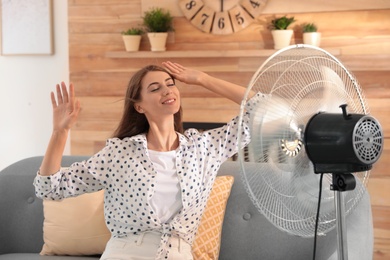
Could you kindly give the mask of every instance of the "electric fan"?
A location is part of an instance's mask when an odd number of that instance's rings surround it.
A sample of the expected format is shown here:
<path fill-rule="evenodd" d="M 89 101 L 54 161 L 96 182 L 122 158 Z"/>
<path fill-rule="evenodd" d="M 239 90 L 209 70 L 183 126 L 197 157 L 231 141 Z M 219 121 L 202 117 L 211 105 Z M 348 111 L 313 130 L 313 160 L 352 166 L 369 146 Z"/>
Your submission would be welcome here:
<path fill-rule="evenodd" d="M 340 234 L 343 230 L 341 219 L 355 208 L 364 193 L 372 164 L 380 157 L 383 147 L 383 134 L 379 122 L 370 115 L 361 89 L 353 75 L 331 54 L 317 47 L 297 44 L 280 50 L 265 61 L 252 78 L 241 106 L 240 117 L 241 122 L 245 111 L 244 107 L 250 93 L 263 93 L 265 97 L 253 96 L 259 99 L 251 113 L 249 126 L 251 134 L 251 143 L 246 147 L 241 147 L 238 157 L 245 186 L 249 196 L 256 207 L 272 224 L 288 233 L 302 237 L 312 237 L 316 234 L 323 235 L 337 226 Z M 319 195 L 319 183 L 323 173 L 323 181 L 322 196 Z M 321 211 L 317 214 L 319 203 Z M 340 195 L 340 191 L 349 190 Z"/>

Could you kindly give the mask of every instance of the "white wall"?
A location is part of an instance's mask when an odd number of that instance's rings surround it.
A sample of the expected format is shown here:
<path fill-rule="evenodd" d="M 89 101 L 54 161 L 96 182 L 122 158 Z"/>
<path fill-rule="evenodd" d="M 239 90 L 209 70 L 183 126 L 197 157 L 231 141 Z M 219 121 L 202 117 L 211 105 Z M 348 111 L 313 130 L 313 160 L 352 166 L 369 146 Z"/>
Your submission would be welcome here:
<path fill-rule="evenodd" d="M 69 82 L 68 41 L 68 9 L 66 0 L 55 0 L 53 4 L 54 48 L 54 55 L 44 56 L 0 56 L 0 170 L 4 168 L 12 163 L 24 158 L 44 154 L 51 133 L 52 125 L 52 118 L 50 96 L 50 92 L 55 89 L 55 85 L 61 81 Z M 65 153 L 69 153 L 69 145 L 68 143 Z"/>

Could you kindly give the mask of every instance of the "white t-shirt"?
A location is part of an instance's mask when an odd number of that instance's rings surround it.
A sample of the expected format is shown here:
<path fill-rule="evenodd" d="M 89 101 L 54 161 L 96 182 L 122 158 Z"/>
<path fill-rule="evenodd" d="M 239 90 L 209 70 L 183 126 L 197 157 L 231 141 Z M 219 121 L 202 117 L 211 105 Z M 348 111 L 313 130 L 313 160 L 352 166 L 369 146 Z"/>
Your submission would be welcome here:
<path fill-rule="evenodd" d="M 154 211 L 156 212 L 159 217 L 161 222 L 164 223 L 168 222 L 182 207 L 182 199 L 180 190 L 180 186 L 178 176 L 176 172 L 176 151 L 161 152 L 152 150 L 148 150 L 150 158 L 153 163 L 155 169 L 157 173 L 155 180 L 155 191 L 149 202 Z"/>

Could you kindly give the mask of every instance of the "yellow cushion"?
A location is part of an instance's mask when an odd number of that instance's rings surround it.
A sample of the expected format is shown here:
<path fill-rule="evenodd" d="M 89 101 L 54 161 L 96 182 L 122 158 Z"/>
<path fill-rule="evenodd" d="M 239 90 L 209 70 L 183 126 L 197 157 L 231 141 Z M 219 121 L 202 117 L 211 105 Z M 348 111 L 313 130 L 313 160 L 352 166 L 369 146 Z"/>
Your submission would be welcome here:
<path fill-rule="evenodd" d="M 199 226 L 197 234 L 192 248 L 193 252 L 193 256 L 195 260 L 218 259 L 220 248 L 222 227 L 226 206 L 234 180 L 234 176 L 218 176 L 216 179 Z"/>
<path fill-rule="evenodd" d="M 43 226 L 44 236 L 44 244 L 40 254 L 43 255 L 89 255 L 102 254 L 111 235 L 105 224 L 103 209 L 103 204 L 104 190 L 95 193 L 87 194 L 72 198 L 68 198 L 61 201 L 43 200 L 44 214 L 44 222 Z"/>

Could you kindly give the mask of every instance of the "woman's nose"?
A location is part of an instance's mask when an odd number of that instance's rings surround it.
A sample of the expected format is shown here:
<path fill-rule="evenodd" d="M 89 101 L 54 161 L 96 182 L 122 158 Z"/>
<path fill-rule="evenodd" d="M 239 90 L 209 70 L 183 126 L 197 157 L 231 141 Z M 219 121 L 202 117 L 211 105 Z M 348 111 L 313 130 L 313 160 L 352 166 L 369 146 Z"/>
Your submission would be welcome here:
<path fill-rule="evenodd" d="M 164 93 L 165 96 L 171 94 L 172 92 L 171 88 L 170 88 L 167 86 L 165 86 Z"/>

